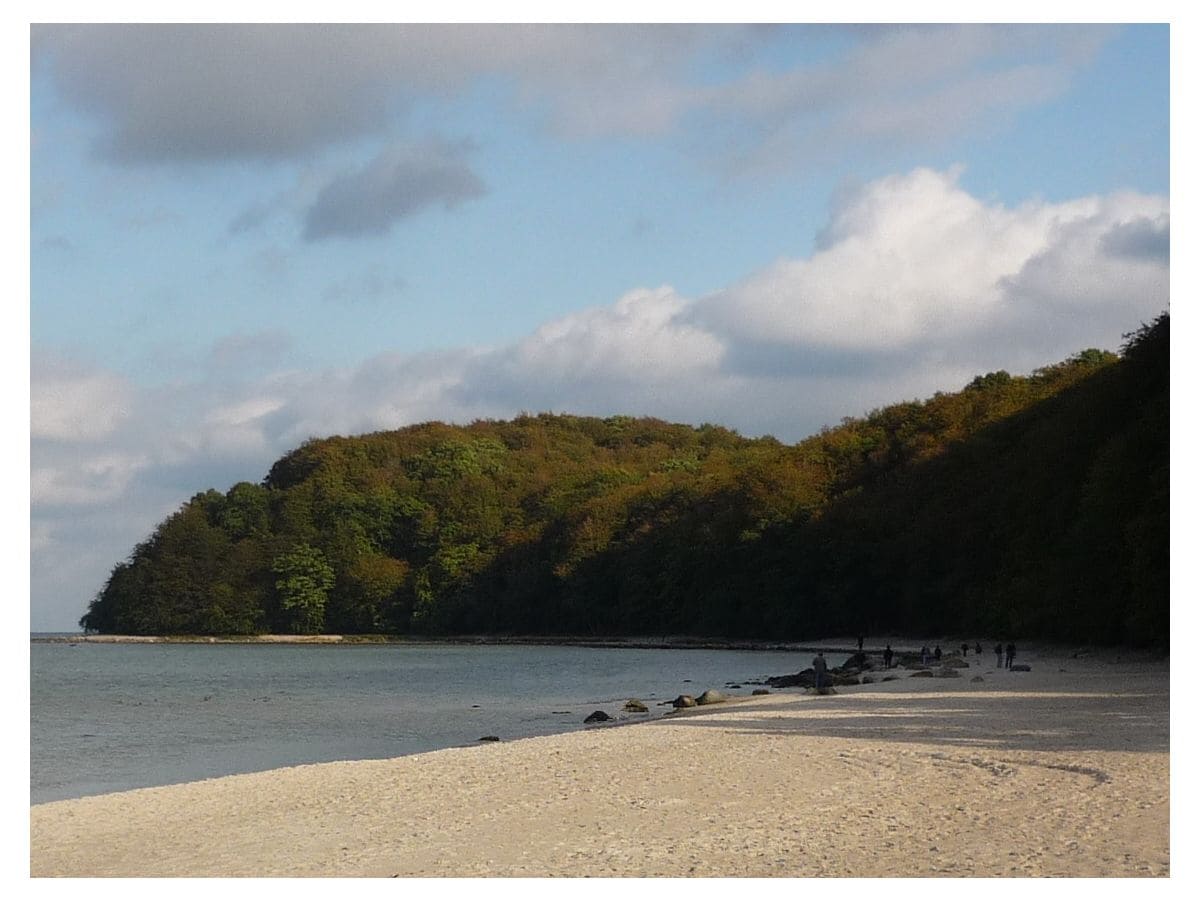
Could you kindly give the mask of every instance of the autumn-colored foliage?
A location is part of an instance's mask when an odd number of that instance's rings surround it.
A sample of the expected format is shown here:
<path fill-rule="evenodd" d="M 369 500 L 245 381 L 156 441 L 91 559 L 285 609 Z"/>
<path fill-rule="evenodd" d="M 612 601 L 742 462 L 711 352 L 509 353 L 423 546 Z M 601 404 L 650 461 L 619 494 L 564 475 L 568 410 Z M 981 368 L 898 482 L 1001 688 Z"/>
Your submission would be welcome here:
<path fill-rule="evenodd" d="M 1147 645 L 1166 644 L 1169 628 L 1169 319 L 1166 314 L 1130 337 L 1120 356 L 1091 350 L 1022 378 L 999 371 L 978 377 L 961 391 L 881 409 L 789 446 L 769 437 L 750 440 L 717 425 L 695 427 L 621 416 L 604 419 L 544 414 L 455 426 L 433 422 L 389 432 L 309 441 L 277 461 L 263 482 L 197 494 L 119 564 L 80 622 L 86 630 L 115 633 L 241 634 L 263 632 L 692 635 L 802 639 L 849 632 L 954 633 Z"/>

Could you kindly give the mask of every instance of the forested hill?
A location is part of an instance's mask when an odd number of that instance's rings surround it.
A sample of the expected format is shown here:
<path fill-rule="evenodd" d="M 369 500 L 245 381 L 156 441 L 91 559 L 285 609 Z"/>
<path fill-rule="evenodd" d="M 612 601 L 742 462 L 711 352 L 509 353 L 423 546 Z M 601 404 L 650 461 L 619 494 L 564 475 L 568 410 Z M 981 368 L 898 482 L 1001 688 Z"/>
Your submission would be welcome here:
<path fill-rule="evenodd" d="M 960 392 L 881 409 L 791 446 L 713 426 L 689 427 L 648 419 L 537 415 L 457 427 L 433 423 L 357 437 L 312 440 L 276 462 L 264 482 L 197 494 L 116 567 L 80 622 L 87 631 L 134 634 L 244 634 L 262 632 L 691 635 L 799 640 L 853 632 L 1006 636 L 1115 644 L 1166 645 L 1169 626 L 1169 319 L 1166 314 L 1128 339 L 1121 356 L 1090 350 L 1021 378 L 998 372 L 979 377 Z"/>

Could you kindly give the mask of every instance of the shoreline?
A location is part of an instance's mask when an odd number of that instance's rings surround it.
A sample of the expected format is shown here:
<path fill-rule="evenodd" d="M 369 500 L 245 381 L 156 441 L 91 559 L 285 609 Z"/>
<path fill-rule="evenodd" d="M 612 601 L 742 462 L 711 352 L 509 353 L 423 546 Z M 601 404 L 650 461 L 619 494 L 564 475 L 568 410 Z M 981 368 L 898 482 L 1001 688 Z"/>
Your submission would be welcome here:
<path fill-rule="evenodd" d="M 682 876 L 1169 875 L 1169 665 L 1027 654 L 1032 673 L 971 666 L 970 678 L 907 678 L 848 688 L 823 698 L 789 690 L 690 710 L 661 718 L 379 760 L 317 764 L 31 806 L 32 875 L 177 875 L 484 876 L 599 875 Z"/>
<path fill-rule="evenodd" d="M 191 635 L 129 635 L 42 633 L 32 632 L 29 639 L 32 644 L 145 644 L 378 646 L 555 646 L 606 649 L 723 650 L 758 652 L 811 653 L 821 652 L 851 655 L 859 651 L 853 636 L 800 641 L 734 640 L 684 636 L 587 637 L 583 636 L 489 635 L 424 636 L 320 634 L 316 635 L 273 634 L 217 636 Z M 1105 657 L 1119 662 L 1123 659 L 1165 664 L 1169 659 L 1169 651 L 1145 648 L 1093 645 L 1067 646 L 1034 640 L 1019 646 L 1018 663 L 1030 653 L 1075 659 Z M 878 657 L 885 643 L 890 643 L 897 655 L 918 653 L 922 644 L 934 645 L 938 640 L 895 635 L 869 639 L 864 645 L 864 653 Z M 947 656 L 953 656 L 963 637 L 941 638 Z M 993 640 L 982 641 L 984 649 L 980 657 L 970 652 L 967 659 L 990 659 Z M 975 639 L 967 641 L 973 647 Z"/>
<path fill-rule="evenodd" d="M 333 634 L 305 635 L 274 634 L 218 636 L 190 635 L 123 635 L 31 633 L 30 643 L 144 643 L 167 644 L 279 644 L 434 646 L 438 645 L 531 646 L 564 646 L 612 649 L 676 649 L 737 650 L 775 652 L 804 652 L 819 649 L 835 652 L 855 653 L 855 646 L 831 646 L 823 642 L 788 642 L 757 640 L 729 640 L 681 636 L 671 637 L 621 637 L 464 635 L 446 636 L 346 635 Z"/>

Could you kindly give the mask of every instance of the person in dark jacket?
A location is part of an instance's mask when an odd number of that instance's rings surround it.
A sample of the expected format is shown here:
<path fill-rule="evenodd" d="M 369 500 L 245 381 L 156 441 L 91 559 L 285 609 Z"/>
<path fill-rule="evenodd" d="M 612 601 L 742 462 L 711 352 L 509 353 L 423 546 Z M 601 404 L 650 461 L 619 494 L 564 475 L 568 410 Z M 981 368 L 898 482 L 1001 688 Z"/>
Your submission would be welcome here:
<path fill-rule="evenodd" d="M 888 643 L 882 655 L 886 670 L 892 668 L 892 663 L 894 652 Z"/>
<path fill-rule="evenodd" d="M 1005 669 L 1011 669 L 1016 650 L 1015 645 L 1011 642 L 1007 644 L 1005 651 Z"/>
<path fill-rule="evenodd" d="M 1001 643 L 996 643 L 994 650 L 996 657 L 996 667 L 999 668 L 1002 666 L 1002 660 L 1004 649 Z"/>
<path fill-rule="evenodd" d="M 826 671 L 827 673 L 827 664 L 822 652 L 818 652 L 817 656 L 813 659 L 812 664 L 814 675 L 814 686 L 819 691 L 827 682 Z"/>

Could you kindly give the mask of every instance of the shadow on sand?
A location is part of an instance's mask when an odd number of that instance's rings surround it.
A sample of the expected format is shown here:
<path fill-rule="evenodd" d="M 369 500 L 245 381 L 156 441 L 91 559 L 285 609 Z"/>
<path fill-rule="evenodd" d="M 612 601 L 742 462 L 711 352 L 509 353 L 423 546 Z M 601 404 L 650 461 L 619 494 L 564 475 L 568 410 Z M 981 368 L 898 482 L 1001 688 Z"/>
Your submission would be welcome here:
<path fill-rule="evenodd" d="M 808 697 L 801 711 L 792 703 L 761 702 L 750 709 L 724 708 L 736 718 L 723 715 L 672 715 L 672 723 L 700 728 L 719 727 L 750 734 L 768 734 L 798 737 L 829 737 L 933 744 L 1006 750 L 1169 752 L 1169 682 L 1146 679 L 1118 694 L 1082 691 L 1032 691 L 1006 695 L 990 689 L 958 690 L 948 694 L 906 693 L 863 693 Z"/>

